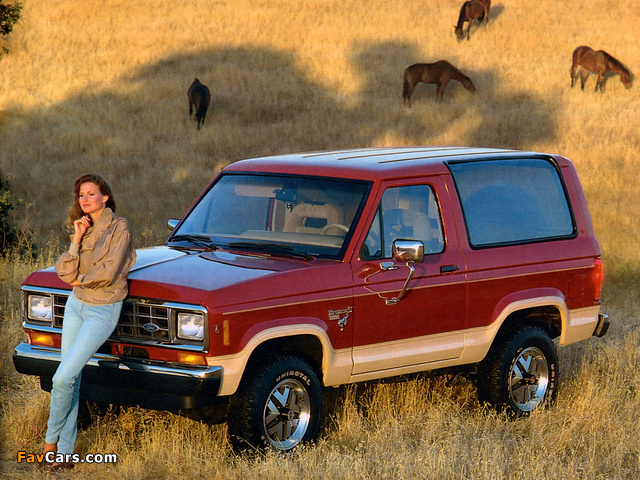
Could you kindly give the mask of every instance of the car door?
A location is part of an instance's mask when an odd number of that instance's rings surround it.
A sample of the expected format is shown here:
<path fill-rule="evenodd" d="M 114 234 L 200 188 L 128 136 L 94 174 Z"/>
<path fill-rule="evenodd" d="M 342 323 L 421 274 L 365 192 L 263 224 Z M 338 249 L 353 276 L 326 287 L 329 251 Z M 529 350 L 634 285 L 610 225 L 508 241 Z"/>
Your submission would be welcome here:
<path fill-rule="evenodd" d="M 420 183 L 390 183 L 382 192 L 368 231 L 362 242 L 359 255 L 353 263 L 354 281 L 354 322 L 353 375 L 356 380 L 359 375 L 372 378 L 428 369 L 443 362 L 454 362 L 463 352 L 466 308 L 466 290 L 464 262 L 460 252 L 444 177 L 436 176 Z M 424 246 L 424 260 L 420 263 L 403 262 L 392 259 L 392 246 L 395 239 L 419 240 Z M 404 294 L 398 299 L 405 286 Z"/>

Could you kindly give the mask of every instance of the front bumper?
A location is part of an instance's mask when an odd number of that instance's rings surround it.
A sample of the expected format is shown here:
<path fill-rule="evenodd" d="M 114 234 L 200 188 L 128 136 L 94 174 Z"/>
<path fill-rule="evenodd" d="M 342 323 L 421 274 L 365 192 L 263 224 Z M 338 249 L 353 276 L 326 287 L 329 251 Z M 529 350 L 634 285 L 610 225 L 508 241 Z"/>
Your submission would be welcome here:
<path fill-rule="evenodd" d="M 89 361 L 83 370 L 82 375 L 80 397 L 85 400 L 128 406 L 138 406 L 151 409 L 174 410 L 197 408 L 218 403 L 218 394 L 222 379 L 222 367 L 189 365 L 96 353 Z M 19 373 L 40 376 L 42 389 L 51 391 L 51 380 L 60 362 L 60 349 L 21 343 L 15 348 L 13 359 L 15 368 Z"/>

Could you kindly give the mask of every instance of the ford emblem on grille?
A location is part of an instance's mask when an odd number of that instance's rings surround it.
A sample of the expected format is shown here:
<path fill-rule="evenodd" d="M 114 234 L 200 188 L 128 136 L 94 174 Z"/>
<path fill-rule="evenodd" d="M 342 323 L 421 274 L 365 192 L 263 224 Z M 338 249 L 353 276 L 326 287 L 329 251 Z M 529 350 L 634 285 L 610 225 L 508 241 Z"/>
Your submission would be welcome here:
<path fill-rule="evenodd" d="M 145 330 L 149 332 L 157 332 L 160 328 L 159 326 L 153 323 L 147 323 L 142 326 L 142 328 Z"/>

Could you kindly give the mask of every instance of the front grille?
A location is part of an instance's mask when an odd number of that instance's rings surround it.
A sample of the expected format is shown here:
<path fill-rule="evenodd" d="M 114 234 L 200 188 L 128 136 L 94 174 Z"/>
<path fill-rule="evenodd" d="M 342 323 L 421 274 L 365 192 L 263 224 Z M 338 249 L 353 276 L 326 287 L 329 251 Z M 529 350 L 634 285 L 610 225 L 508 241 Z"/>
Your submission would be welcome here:
<path fill-rule="evenodd" d="M 119 338 L 128 338 L 144 340 L 151 340 L 164 343 L 171 341 L 170 334 L 169 310 L 166 306 L 155 304 L 148 304 L 125 300 L 122 311 L 116 331 Z"/>
<path fill-rule="evenodd" d="M 53 294 L 53 326 L 58 328 L 62 328 L 63 319 L 65 307 L 69 295 Z"/>

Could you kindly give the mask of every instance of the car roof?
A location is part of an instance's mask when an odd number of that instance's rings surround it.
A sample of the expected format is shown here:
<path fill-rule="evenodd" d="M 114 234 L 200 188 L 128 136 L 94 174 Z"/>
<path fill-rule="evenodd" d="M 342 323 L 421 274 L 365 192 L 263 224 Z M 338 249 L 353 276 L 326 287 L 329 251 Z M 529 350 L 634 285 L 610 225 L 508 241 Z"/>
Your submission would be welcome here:
<path fill-rule="evenodd" d="M 315 152 L 269 156 L 237 161 L 224 168 L 222 172 L 260 172 L 282 174 L 294 174 L 369 180 L 432 174 L 449 173 L 446 164 L 458 161 L 473 161 L 504 158 L 518 158 L 542 155 L 534 152 L 493 148 L 442 146 L 417 146 L 415 147 L 384 147 Z"/>

